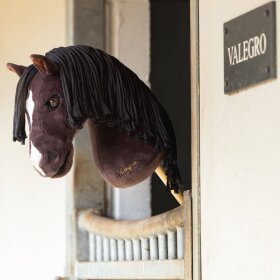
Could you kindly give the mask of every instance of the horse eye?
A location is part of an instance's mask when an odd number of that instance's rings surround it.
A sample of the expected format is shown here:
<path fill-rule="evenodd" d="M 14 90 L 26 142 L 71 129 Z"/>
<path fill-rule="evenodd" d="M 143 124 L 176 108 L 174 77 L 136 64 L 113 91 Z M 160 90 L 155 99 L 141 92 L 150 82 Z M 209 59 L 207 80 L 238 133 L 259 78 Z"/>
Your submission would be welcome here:
<path fill-rule="evenodd" d="M 52 96 L 46 103 L 45 105 L 51 109 L 53 110 L 57 108 L 60 102 L 60 100 L 58 96 Z"/>

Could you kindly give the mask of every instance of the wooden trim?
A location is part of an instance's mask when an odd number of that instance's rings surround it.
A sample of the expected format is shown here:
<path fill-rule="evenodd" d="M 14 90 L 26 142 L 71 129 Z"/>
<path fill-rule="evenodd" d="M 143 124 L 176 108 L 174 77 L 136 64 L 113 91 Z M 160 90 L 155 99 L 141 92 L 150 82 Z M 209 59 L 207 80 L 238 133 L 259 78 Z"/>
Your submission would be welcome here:
<path fill-rule="evenodd" d="M 199 0 L 190 0 L 190 13 L 191 53 L 191 117 L 192 121 L 191 126 L 192 144 L 192 222 L 193 236 L 192 240 L 193 260 L 193 280 L 201 280 L 201 236 L 200 229 L 201 225 L 200 186 L 200 88 L 199 90 L 200 82 L 199 83 L 200 75 L 199 70 L 200 65 L 199 56 Z"/>
<path fill-rule="evenodd" d="M 162 260 L 160 261 L 136 261 L 114 262 L 77 262 L 75 266 L 75 277 L 78 279 L 171 279 L 184 279 L 184 264 L 183 260 Z"/>
<path fill-rule="evenodd" d="M 67 176 L 66 201 L 66 263 L 65 274 L 71 278 L 74 274 L 74 266 L 76 259 L 83 260 L 87 258 L 88 252 L 88 239 L 86 233 L 77 232 L 77 227 L 72 216 L 74 209 L 94 207 L 100 209 L 104 209 L 104 188 L 105 184 L 103 180 L 99 177 L 98 172 L 94 165 L 87 128 L 83 128 L 76 136 L 74 141 L 75 153 L 73 160 L 73 166 L 71 171 Z M 94 46 L 102 49 L 104 45 L 104 30 L 105 26 L 104 15 L 104 10 L 105 0 L 66 0 L 66 45 L 70 45 L 85 44 Z"/>
<path fill-rule="evenodd" d="M 184 279 L 187 280 L 192 280 L 192 228 L 192 204 L 191 195 L 190 191 L 186 191 L 185 193 L 184 191 L 184 229 L 185 233 L 184 240 Z"/>

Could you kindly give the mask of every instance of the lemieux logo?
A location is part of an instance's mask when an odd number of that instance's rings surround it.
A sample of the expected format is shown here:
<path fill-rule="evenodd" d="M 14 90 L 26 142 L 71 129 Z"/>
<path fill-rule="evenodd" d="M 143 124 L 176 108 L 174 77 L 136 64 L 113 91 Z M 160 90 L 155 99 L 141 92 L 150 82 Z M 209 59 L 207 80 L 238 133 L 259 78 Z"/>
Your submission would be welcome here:
<path fill-rule="evenodd" d="M 137 165 L 137 161 L 134 161 L 126 167 L 121 168 L 117 170 L 116 169 L 116 173 L 117 177 L 121 177 L 127 173 L 131 173 L 136 167 Z"/>
<path fill-rule="evenodd" d="M 249 39 L 227 48 L 230 66 L 232 66 L 240 63 L 254 58 L 261 55 L 265 54 L 267 47 L 267 41 L 266 34 L 262 32 L 259 36 L 255 36 L 250 38 Z"/>

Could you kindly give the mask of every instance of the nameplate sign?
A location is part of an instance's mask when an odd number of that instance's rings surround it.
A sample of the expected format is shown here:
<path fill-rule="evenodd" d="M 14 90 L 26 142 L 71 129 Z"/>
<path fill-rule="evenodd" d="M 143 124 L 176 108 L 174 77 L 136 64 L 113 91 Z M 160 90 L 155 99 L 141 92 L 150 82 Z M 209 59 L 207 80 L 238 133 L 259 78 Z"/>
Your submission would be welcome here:
<path fill-rule="evenodd" d="M 238 17 L 225 23 L 224 24 L 224 92 L 227 94 L 240 90 L 269 79 L 276 78 L 276 25 L 275 2 L 270 2 L 262 6 Z"/>

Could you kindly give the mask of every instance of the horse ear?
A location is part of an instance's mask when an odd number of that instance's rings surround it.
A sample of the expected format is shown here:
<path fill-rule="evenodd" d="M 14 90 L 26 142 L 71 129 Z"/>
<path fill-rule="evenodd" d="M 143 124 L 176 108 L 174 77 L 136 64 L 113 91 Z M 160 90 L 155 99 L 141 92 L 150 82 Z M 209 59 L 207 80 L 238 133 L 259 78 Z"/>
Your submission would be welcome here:
<path fill-rule="evenodd" d="M 46 57 L 42 55 L 32 54 L 30 57 L 34 65 L 38 70 L 40 72 L 47 75 L 54 75 L 58 73 L 59 71 L 58 66 L 53 62 Z"/>
<path fill-rule="evenodd" d="M 7 69 L 8 69 L 13 72 L 14 72 L 20 77 L 21 77 L 23 73 L 26 68 L 25 66 L 13 64 L 14 63 L 7 63 L 6 65 Z"/>

